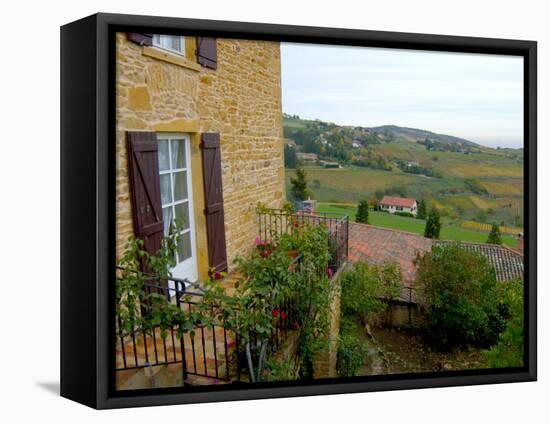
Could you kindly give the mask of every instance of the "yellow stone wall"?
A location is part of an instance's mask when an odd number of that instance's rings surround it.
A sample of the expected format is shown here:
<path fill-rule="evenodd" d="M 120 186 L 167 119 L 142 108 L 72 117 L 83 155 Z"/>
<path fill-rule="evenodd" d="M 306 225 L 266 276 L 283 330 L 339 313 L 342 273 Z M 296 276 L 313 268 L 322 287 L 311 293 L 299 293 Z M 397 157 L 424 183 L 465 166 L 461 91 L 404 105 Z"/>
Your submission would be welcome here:
<path fill-rule="evenodd" d="M 285 198 L 280 63 L 280 45 L 276 42 L 218 39 L 218 69 L 212 70 L 198 66 L 192 54 L 194 47 L 194 38 L 186 37 L 187 59 L 178 57 L 127 41 L 126 34 L 117 34 L 117 111 L 117 144 L 116 201 L 117 259 L 122 254 L 125 242 L 133 230 L 127 163 L 125 131 L 185 132 L 191 134 L 191 161 L 199 269 L 199 277 L 203 278 L 208 271 L 201 153 L 199 146 L 201 132 L 219 132 L 221 141 L 222 176 L 228 261 L 231 266 L 236 254 L 244 255 L 250 250 L 257 232 L 255 206 L 260 201 L 271 207 L 280 207 Z"/>

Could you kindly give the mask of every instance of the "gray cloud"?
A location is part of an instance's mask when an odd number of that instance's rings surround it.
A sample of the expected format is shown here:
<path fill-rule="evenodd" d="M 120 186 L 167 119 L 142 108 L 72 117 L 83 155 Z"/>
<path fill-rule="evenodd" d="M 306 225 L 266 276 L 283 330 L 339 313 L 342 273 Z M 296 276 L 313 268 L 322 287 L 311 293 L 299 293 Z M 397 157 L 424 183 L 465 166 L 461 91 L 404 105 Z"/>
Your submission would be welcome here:
<path fill-rule="evenodd" d="M 281 47 L 282 63 L 283 111 L 307 118 L 317 118 L 342 124 L 370 126 L 389 124 L 419 128 L 466 138 L 486 145 L 520 147 L 523 143 L 523 61 L 522 57 L 371 48 L 331 46 L 283 43 Z"/>

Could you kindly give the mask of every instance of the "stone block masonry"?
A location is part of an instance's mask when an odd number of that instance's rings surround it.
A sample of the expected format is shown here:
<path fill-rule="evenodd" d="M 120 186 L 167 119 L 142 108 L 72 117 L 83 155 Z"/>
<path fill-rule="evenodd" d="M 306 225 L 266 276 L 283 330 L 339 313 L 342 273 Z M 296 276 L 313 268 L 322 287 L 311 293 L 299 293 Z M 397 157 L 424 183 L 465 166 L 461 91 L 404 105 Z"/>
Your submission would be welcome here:
<path fill-rule="evenodd" d="M 127 40 L 126 34 L 120 32 L 117 36 L 116 91 L 117 104 L 116 117 L 117 140 L 116 203 L 117 260 L 122 254 L 126 240 L 133 232 L 130 192 L 127 166 L 126 131 L 150 131 L 174 133 L 189 133 L 191 140 L 191 164 L 199 272 L 199 277 L 205 277 L 208 269 L 204 213 L 204 197 L 199 145 L 201 132 L 220 132 L 222 164 L 222 176 L 228 263 L 231 267 L 235 256 L 249 253 L 258 230 L 255 208 L 258 201 L 274 208 L 280 208 L 285 198 L 281 88 L 280 47 L 278 42 L 217 39 L 218 67 L 214 70 L 197 66 L 194 56 L 167 60 L 168 54 L 152 54 L 151 48 L 139 46 Z M 186 43 L 195 41 L 193 37 L 186 37 Z"/>

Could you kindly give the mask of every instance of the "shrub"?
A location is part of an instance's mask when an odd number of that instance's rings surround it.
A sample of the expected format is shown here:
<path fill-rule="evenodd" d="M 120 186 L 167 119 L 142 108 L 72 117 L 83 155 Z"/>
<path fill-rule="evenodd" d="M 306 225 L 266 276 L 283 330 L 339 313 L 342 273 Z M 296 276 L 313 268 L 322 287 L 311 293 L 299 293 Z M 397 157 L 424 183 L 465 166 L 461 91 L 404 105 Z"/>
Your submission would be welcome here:
<path fill-rule="evenodd" d="M 358 262 L 344 273 L 341 280 L 342 291 L 341 298 L 341 310 L 343 315 L 348 316 L 353 316 L 363 320 L 370 314 L 382 311 L 385 307 L 384 299 L 390 300 L 399 294 L 402 277 L 401 271 L 398 265 L 392 262 L 388 262 L 378 265 L 370 265 L 366 262 Z"/>
<path fill-rule="evenodd" d="M 473 344 L 477 346 L 487 347 L 495 343 L 505 324 L 505 311 L 499 304 L 495 271 L 485 257 L 465 249 L 458 244 L 451 244 L 446 246 L 434 246 L 431 251 L 416 257 L 415 262 L 417 269 L 417 286 L 422 289 L 428 317 L 428 333 L 433 343 L 440 348 L 449 348 L 456 345 Z"/>
<path fill-rule="evenodd" d="M 363 200 L 359 202 L 356 215 L 356 222 L 361 223 L 368 224 L 369 222 L 369 206 L 367 200 Z"/>
<path fill-rule="evenodd" d="M 497 343 L 484 353 L 485 358 L 489 367 L 497 368 L 514 367 L 519 367 L 523 366 L 524 349 L 524 312 L 523 307 L 524 305 L 523 280 L 514 280 L 516 281 L 504 282 L 499 285 L 501 292 L 501 303 L 507 311 L 508 319 L 505 330 L 499 335 Z"/>
<path fill-rule="evenodd" d="M 298 377 L 298 373 L 292 363 L 288 361 L 281 362 L 273 360 L 268 360 L 266 363 L 266 368 L 264 371 L 264 376 L 263 380 L 268 381 L 287 381 L 296 380 Z"/>
<path fill-rule="evenodd" d="M 341 330 L 338 342 L 337 367 L 338 374 L 342 377 L 356 376 L 358 372 L 365 363 L 367 356 L 367 341 L 361 339 L 360 335 L 361 329 L 356 322 L 349 318 L 344 317 L 341 322 Z"/>

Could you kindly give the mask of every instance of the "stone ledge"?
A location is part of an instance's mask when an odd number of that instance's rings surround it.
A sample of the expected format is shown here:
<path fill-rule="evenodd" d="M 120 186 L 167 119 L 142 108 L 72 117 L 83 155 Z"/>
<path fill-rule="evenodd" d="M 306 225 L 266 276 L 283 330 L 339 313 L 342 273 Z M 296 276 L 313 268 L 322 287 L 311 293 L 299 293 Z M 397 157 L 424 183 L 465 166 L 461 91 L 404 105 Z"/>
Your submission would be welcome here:
<path fill-rule="evenodd" d="M 158 49 L 153 47 L 143 47 L 142 51 L 142 55 L 154 58 L 160 60 L 192 70 L 198 72 L 201 70 L 201 66 L 199 64 L 195 63 L 184 57 L 180 56 L 167 52 Z"/>

